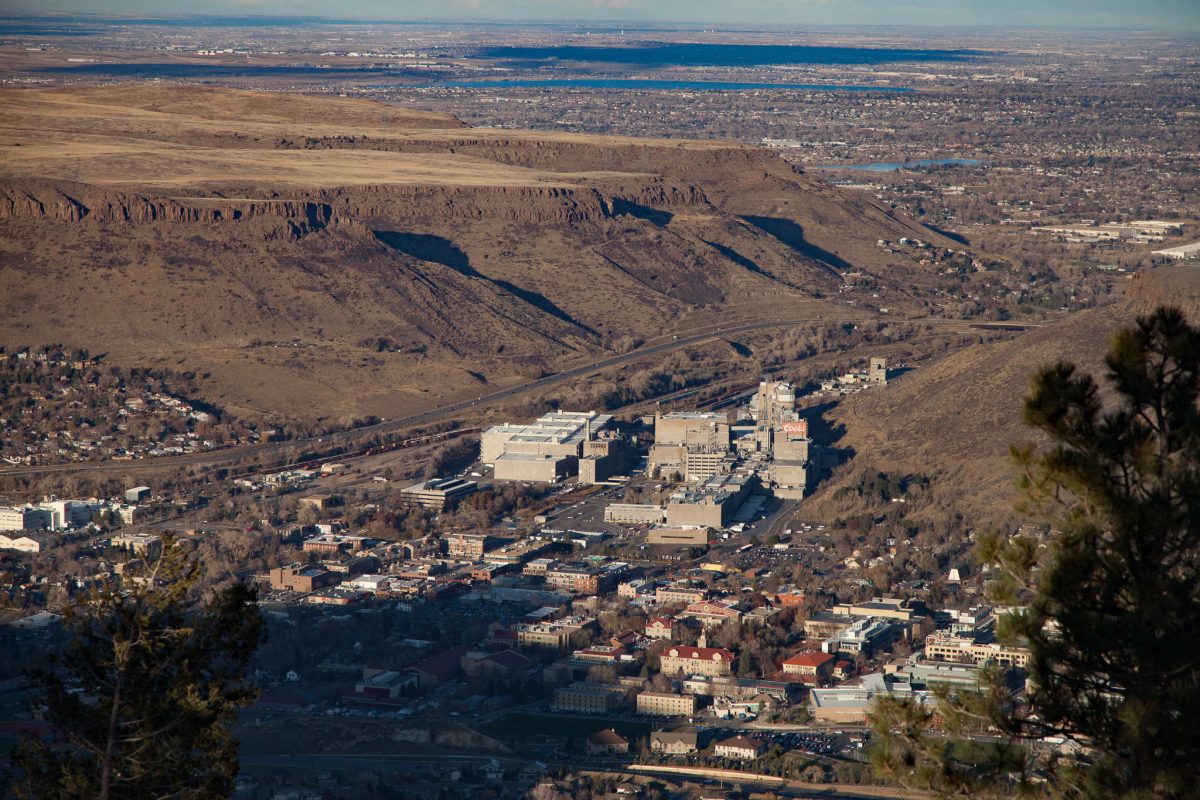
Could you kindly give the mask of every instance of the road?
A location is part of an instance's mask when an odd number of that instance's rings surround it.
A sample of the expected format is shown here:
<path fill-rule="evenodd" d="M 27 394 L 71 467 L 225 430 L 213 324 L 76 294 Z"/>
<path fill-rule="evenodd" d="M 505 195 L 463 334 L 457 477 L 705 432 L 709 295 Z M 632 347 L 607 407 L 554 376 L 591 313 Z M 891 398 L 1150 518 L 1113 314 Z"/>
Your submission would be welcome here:
<path fill-rule="evenodd" d="M 81 462 L 0 468 L 0 477 L 25 477 L 46 474 L 96 473 L 113 472 L 127 474 L 195 466 L 211 466 L 236 462 L 249 458 L 281 454 L 290 449 L 319 444 L 329 449 L 377 434 L 390 433 L 429 424 L 454 420 L 464 413 L 520 395 L 544 389 L 556 384 L 696 344 L 740 334 L 821 321 L 859 322 L 879 318 L 873 315 L 827 316 L 770 320 L 707 328 L 699 332 L 660 340 L 625 354 L 615 355 L 491 393 L 404 417 L 311 438 L 253 445 L 208 452 L 133 461 Z M 991 328 L 1011 330 L 1041 327 L 1038 323 L 1005 322 L 1001 323 L 935 318 L 895 318 L 896 322 L 931 323 L 971 328 Z"/>
<path fill-rule="evenodd" d="M 819 321 L 821 317 L 772 320 L 708 329 L 698 333 L 667 339 L 624 354 L 612 356 L 488 394 L 404 417 L 312 438 L 254 445 L 208 452 L 133 461 L 83 462 L 43 465 L 7 467 L 0 469 L 0 477 L 24 477 L 44 474 L 97 473 L 103 472 L 134 473 L 194 466 L 210 466 L 240 461 L 249 458 L 279 454 L 293 448 L 317 444 L 330 448 L 351 443 L 362 438 L 455 419 L 461 414 L 523 394 L 544 389 L 559 383 L 689 346 L 729 336 Z M 866 317 L 844 318 L 826 317 L 828 321 L 860 321 Z"/>

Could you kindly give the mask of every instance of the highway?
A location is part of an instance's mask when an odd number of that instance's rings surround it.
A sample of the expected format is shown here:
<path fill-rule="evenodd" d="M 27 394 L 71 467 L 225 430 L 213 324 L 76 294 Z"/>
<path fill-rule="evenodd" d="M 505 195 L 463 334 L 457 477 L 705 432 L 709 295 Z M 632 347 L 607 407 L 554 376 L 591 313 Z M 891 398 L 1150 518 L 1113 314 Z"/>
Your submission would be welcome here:
<path fill-rule="evenodd" d="M 115 472 L 126 474 L 199 466 L 210 466 L 237 462 L 245 459 L 280 454 L 294 448 L 302 448 L 317 444 L 328 450 L 337 445 L 348 445 L 362 438 L 455 419 L 464 414 L 516 396 L 545 389 L 553 385 L 676 350 L 684 347 L 735 335 L 816 322 L 859 322 L 878 318 L 872 315 L 844 316 L 828 316 L 770 320 L 707 328 L 697 333 L 666 337 L 625 354 L 611 356 L 488 394 L 411 415 L 357 428 L 334 432 L 318 437 L 260 444 L 192 454 L 129 461 L 73 462 L 57 464 L 9 466 L 0 468 L 0 478 L 58 474 Z M 1000 323 L 934 318 L 895 318 L 896 322 L 944 324 L 969 328 L 1011 330 L 1040 327 L 1037 323 L 1004 322 Z"/>
<path fill-rule="evenodd" d="M 666 339 L 630 352 L 605 358 L 485 395 L 400 418 L 305 439 L 283 441 L 191 454 L 130 461 L 77 462 L 43 465 L 25 465 L 0 468 L 0 477 L 25 477 L 46 474 L 97 473 L 105 472 L 134 473 L 194 466 L 210 466 L 237 462 L 243 459 L 280 454 L 288 450 L 318 444 L 325 448 L 352 443 L 362 438 L 455 419 L 461 414 L 520 395 L 545 389 L 556 384 L 693 345 L 729 336 L 820 321 L 821 317 L 763 321 L 710 329 L 698 333 Z M 826 321 L 861 321 L 866 318 L 825 317 Z"/>

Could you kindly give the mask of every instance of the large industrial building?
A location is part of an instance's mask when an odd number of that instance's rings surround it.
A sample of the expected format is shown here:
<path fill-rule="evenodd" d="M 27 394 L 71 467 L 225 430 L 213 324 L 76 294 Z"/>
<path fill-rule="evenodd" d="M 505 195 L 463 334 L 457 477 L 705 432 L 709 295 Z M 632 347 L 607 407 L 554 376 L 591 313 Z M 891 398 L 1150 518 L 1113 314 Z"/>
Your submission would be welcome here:
<path fill-rule="evenodd" d="M 555 412 L 543 416 L 528 425 L 515 425 L 508 423 L 490 428 L 481 435 L 481 457 L 484 462 L 494 465 L 494 479 L 533 482 L 556 482 L 576 473 L 585 443 L 611 423 L 613 416 L 589 412 Z"/>
<path fill-rule="evenodd" d="M 661 524 L 666 520 L 665 510 L 662 506 L 651 504 L 610 503 L 604 508 L 604 521 L 621 524 Z"/>
<path fill-rule="evenodd" d="M 1187 244 L 1153 251 L 1153 255 L 1159 255 L 1178 260 L 1193 260 L 1200 259 L 1200 242 Z"/>
<path fill-rule="evenodd" d="M 646 543 L 650 545 L 685 546 L 708 546 L 712 529 L 706 527 L 680 528 L 662 527 L 656 527 L 648 530 Z"/>
<path fill-rule="evenodd" d="M 735 460 L 730 452 L 730 425 L 726 414 L 714 413 L 674 412 L 655 415 L 655 443 L 650 452 L 648 460 L 649 469 L 665 475 L 677 473 L 691 482 L 731 469 Z"/>
<path fill-rule="evenodd" d="M 764 381 L 759 384 L 758 392 L 751 398 L 749 405 L 751 416 L 762 425 L 771 426 L 795 419 L 796 395 L 795 389 L 790 383 L 773 381 Z"/>
<path fill-rule="evenodd" d="M 699 483 L 696 487 L 678 491 L 672 494 L 667 505 L 667 524 L 672 527 L 705 527 L 722 528 L 730 524 L 737 509 L 758 484 L 755 476 L 726 474 L 713 476 Z"/>
<path fill-rule="evenodd" d="M 89 500 L 52 500 L 39 504 L 39 508 L 46 510 L 50 513 L 50 527 L 54 530 L 61 530 L 71 527 L 83 526 L 90 522 L 94 513 L 104 507 L 104 503 L 95 499 Z"/>
<path fill-rule="evenodd" d="M 777 497 L 795 499 L 803 497 L 811 480 L 810 465 L 810 440 L 807 420 L 800 417 L 796 409 L 796 392 L 791 383 L 764 381 L 750 402 L 750 413 L 756 424 L 754 428 L 739 435 L 738 449 L 770 453 L 771 458 L 769 467 L 764 477 L 771 483 Z M 881 359 L 872 359 L 873 375 L 880 367 L 886 375 L 886 363 Z"/>
<path fill-rule="evenodd" d="M 728 449 L 730 441 L 730 427 L 727 415 L 723 413 L 674 412 L 666 414 L 655 414 L 655 445 L 681 445 L 687 447 L 707 447 Z"/>
<path fill-rule="evenodd" d="M 402 501 L 412 505 L 443 511 L 464 497 L 475 492 L 477 488 L 476 482 L 455 478 L 437 478 L 407 487 L 400 491 Z"/>
<path fill-rule="evenodd" d="M 47 509 L 26 505 L 28 506 L 0 508 L 0 531 L 37 531 L 51 528 L 52 518 L 51 512 Z"/>
<path fill-rule="evenodd" d="M 582 455 L 578 464 L 578 479 L 580 484 L 593 484 L 606 481 L 610 478 L 623 472 L 631 461 L 634 453 L 632 444 L 624 435 L 605 430 L 598 435 L 583 442 Z"/>

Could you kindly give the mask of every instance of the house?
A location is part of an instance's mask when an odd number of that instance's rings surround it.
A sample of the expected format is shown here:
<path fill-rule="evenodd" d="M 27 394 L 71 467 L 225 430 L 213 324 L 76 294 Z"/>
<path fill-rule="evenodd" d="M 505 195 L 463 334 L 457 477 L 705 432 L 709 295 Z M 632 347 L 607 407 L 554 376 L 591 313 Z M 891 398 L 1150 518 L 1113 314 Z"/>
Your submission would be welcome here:
<path fill-rule="evenodd" d="M 616 733 L 614 729 L 600 731 L 587 737 L 585 744 L 585 750 L 587 754 L 592 756 L 625 754 L 629 753 L 629 744 L 628 740 Z"/>
<path fill-rule="evenodd" d="M 654 617 L 649 620 L 645 627 L 645 636 L 652 639 L 663 639 L 674 640 L 678 632 L 678 624 L 674 619 L 667 617 Z"/>
<path fill-rule="evenodd" d="M 795 654 L 782 662 L 782 669 L 785 674 L 798 676 L 806 682 L 815 683 L 821 683 L 827 681 L 830 677 L 837 660 L 835 656 L 831 654 L 817 651 L 806 651 Z"/>
<path fill-rule="evenodd" d="M 653 752 L 674 755 L 683 755 L 696 752 L 698 748 L 698 736 L 696 733 L 655 731 L 650 734 L 650 747 Z"/>
<path fill-rule="evenodd" d="M 636 644 L 638 640 L 637 634 L 632 631 L 628 631 L 610 638 L 611 646 L 627 648 Z"/>
<path fill-rule="evenodd" d="M 765 752 L 766 748 L 764 743 L 756 739 L 745 736 L 737 736 L 720 742 L 715 745 L 714 752 L 716 756 L 726 758 L 742 760 L 754 760 Z"/>

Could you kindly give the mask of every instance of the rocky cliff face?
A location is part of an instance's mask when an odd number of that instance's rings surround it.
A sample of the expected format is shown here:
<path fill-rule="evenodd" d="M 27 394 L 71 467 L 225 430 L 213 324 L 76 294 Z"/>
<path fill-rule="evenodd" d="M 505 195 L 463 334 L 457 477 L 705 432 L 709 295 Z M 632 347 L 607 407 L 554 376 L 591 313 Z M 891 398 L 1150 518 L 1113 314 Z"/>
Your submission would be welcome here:
<path fill-rule="evenodd" d="M 496 220 L 535 223 L 580 223 L 602 219 L 610 215 L 609 206 L 602 194 L 594 189 L 583 187 L 464 187 L 385 185 L 320 191 L 318 197 L 341 215 L 358 219 L 407 218 L 454 220 Z"/>
<path fill-rule="evenodd" d="M 35 220 L 129 224 L 167 223 L 181 225 L 273 220 L 287 226 L 292 235 L 302 236 L 334 224 L 382 218 L 399 219 L 408 218 L 470 221 L 493 220 L 530 223 L 587 223 L 629 213 L 630 205 L 657 209 L 692 208 L 708 205 L 703 190 L 698 186 L 649 180 L 611 186 L 462 187 L 450 186 L 384 185 L 316 190 L 306 197 L 252 200 L 233 200 L 217 197 L 180 200 L 64 182 L 21 182 L 0 188 L 0 221 Z"/>
<path fill-rule="evenodd" d="M 266 228 L 265 235 L 273 238 L 283 232 L 294 238 L 323 229 L 335 221 L 331 206 L 325 203 L 300 200 L 263 200 L 243 201 L 198 199 L 186 202 L 128 192 L 105 190 L 80 184 L 44 182 L 0 187 L 0 221 L 52 221 L 74 223 L 129 224 L 136 225 L 160 222 L 181 225 L 225 223 L 253 220 L 275 222 L 276 226 Z"/>

